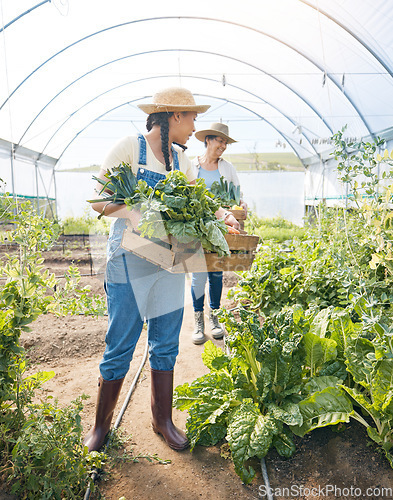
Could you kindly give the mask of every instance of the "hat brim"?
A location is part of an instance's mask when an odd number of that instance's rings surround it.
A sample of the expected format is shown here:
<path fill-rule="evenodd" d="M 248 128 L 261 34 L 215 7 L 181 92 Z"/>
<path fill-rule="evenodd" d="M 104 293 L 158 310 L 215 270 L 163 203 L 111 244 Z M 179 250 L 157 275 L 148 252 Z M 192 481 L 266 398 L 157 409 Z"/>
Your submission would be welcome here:
<path fill-rule="evenodd" d="M 211 105 L 171 105 L 149 104 L 138 104 L 137 106 L 143 111 L 148 114 L 163 112 L 190 112 L 203 113 L 209 109 Z"/>
<path fill-rule="evenodd" d="M 209 129 L 205 130 L 196 131 L 195 136 L 200 142 L 205 142 L 205 137 L 209 135 L 212 135 L 220 137 L 226 140 L 228 144 L 231 144 L 237 142 L 237 141 L 223 133 L 214 129 Z"/>

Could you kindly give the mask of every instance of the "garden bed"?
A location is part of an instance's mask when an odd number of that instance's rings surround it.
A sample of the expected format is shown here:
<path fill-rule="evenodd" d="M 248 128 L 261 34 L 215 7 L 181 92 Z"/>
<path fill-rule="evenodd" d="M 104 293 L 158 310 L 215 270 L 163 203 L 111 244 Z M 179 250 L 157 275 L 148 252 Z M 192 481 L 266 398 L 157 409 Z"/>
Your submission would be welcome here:
<path fill-rule="evenodd" d="M 225 458 L 226 447 L 215 446 L 207 448 L 197 446 L 191 455 L 188 450 L 180 453 L 169 449 L 150 428 L 150 369 L 147 362 L 122 421 L 121 429 L 132 436 L 131 442 L 134 453 L 150 453 L 171 461 L 169 465 L 161 465 L 141 459 L 140 463 L 124 463 L 112 470 L 110 478 L 102 484 L 101 489 L 107 500 L 118 500 L 122 495 L 128 500 L 172 499 L 183 500 L 207 499 L 224 500 L 265 498 L 263 478 L 257 461 L 252 462 L 258 473 L 252 484 L 245 487 L 236 474 L 231 461 Z M 284 460 L 271 450 L 266 458 L 267 468 L 275 499 L 286 498 L 306 499 L 331 498 L 356 498 L 362 496 L 373 499 L 393 498 L 387 489 L 393 486 L 393 471 L 384 457 L 367 438 L 364 431 L 355 421 L 340 432 L 334 432 L 332 428 L 317 429 L 304 438 L 297 438 L 297 451 L 293 458 Z M 58 398 L 61 404 L 66 404 L 84 392 L 92 397 L 86 401 L 82 417 L 86 432 L 93 422 L 99 361 L 103 351 L 107 318 L 94 319 L 82 316 L 70 316 L 59 318 L 45 314 L 32 324 L 32 333 L 23 333 L 22 340 L 29 353 L 33 371 L 54 369 L 56 376 L 44 385 L 46 393 Z M 193 315 L 188 278 L 187 286 L 185 316 L 180 339 L 180 352 L 175 372 L 175 385 L 191 381 L 208 372 L 201 359 L 203 347 L 192 344 Z M 102 275 L 92 276 L 88 247 L 78 247 L 74 244 L 72 249 L 58 249 L 44 254 L 48 267 L 58 276 L 71 264 L 79 265 L 83 285 L 90 285 L 95 293 L 103 293 Z M 143 354 L 145 339 L 142 335 L 117 408 L 118 413 Z M 234 273 L 225 273 L 223 298 L 236 281 Z M 102 271 L 103 251 L 97 251 L 92 272 Z M 174 418 L 177 424 L 184 427 L 187 414 L 174 410 Z M 0 486 L 0 499 L 11 498 L 5 495 Z M 326 486 L 337 488 L 327 495 Z M 227 298 L 222 303 L 228 307 L 232 305 Z M 215 344 L 222 347 L 223 341 L 214 340 Z"/>

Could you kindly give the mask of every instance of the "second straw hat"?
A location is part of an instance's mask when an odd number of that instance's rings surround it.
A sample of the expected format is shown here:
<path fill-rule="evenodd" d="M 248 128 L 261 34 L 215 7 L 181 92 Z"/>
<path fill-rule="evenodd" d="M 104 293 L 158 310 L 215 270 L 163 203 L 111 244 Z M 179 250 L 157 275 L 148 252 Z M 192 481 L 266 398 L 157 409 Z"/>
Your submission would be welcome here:
<path fill-rule="evenodd" d="M 171 87 L 158 92 L 153 96 L 152 103 L 148 104 L 138 104 L 138 107 L 143 111 L 148 114 L 162 112 L 191 111 L 198 113 L 202 113 L 209 109 L 211 105 L 196 105 L 193 95 L 189 90 L 181 87 Z"/>
<path fill-rule="evenodd" d="M 212 123 L 209 129 L 200 130 L 195 133 L 195 137 L 202 142 L 205 142 L 205 137 L 209 135 L 218 136 L 225 139 L 229 145 L 230 143 L 238 142 L 229 136 L 229 129 L 227 125 L 222 123 Z"/>

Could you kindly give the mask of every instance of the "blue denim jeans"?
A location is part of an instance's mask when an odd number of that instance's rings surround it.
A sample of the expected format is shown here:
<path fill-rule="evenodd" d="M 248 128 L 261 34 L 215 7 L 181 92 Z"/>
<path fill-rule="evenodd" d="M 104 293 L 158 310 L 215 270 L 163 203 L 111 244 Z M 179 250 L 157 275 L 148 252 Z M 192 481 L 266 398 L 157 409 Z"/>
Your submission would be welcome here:
<path fill-rule="evenodd" d="M 210 309 L 216 309 L 220 308 L 220 304 L 223 285 L 223 272 L 208 272 L 206 273 L 192 273 L 191 293 L 195 312 L 203 311 L 204 307 L 205 287 L 207 279 L 209 283 L 209 289 Z"/>
<path fill-rule="evenodd" d="M 124 219 L 117 219 L 112 225 L 108 243 L 108 257 L 105 281 L 105 290 L 107 295 L 108 315 L 108 328 L 105 339 L 106 347 L 100 366 L 100 372 L 103 378 L 109 381 L 123 378 L 128 371 L 145 320 L 146 321 L 149 347 L 149 359 L 151 367 L 156 370 L 173 370 L 178 352 L 179 337 L 183 316 L 185 275 L 181 274 L 173 274 L 121 248 L 121 240 L 126 224 Z"/>

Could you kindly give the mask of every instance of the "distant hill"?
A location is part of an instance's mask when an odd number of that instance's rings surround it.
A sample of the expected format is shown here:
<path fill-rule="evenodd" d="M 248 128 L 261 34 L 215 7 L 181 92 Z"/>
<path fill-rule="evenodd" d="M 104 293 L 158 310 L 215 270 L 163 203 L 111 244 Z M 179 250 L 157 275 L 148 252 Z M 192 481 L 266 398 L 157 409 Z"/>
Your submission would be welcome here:
<path fill-rule="evenodd" d="M 237 171 L 264 170 L 304 171 L 304 168 L 296 155 L 290 152 L 282 152 L 276 153 L 259 153 L 237 154 L 227 154 L 222 157 L 232 163 L 235 167 Z M 91 166 L 77 167 L 70 169 L 66 169 L 67 172 L 97 172 L 101 169 L 99 165 L 89 165 Z"/>
<path fill-rule="evenodd" d="M 98 173 L 101 167 L 99 166 L 101 165 L 89 165 L 91 166 L 77 167 L 64 169 L 60 169 L 56 171 L 58 172 L 94 172 Z"/>
<path fill-rule="evenodd" d="M 238 171 L 261 170 L 275 170 L 298 171 L 304 171 L 304 167 L 298 157 L 294 153 L 288 152 L 282 152 L 276 153 L 256 153 L 223 155 L 223 158 L 232 163 Z"/>

